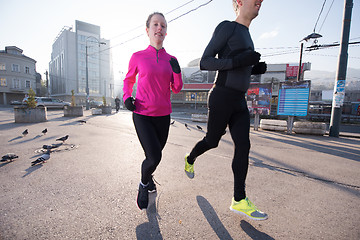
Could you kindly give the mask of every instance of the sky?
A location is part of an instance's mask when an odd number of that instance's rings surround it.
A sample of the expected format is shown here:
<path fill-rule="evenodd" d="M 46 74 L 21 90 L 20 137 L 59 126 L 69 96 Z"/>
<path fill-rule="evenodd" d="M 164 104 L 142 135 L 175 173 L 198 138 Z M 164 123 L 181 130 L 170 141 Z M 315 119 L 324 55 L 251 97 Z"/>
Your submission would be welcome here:
<path fill-rule="evenodd" d="M 48 68 L 51 57 L 52 45 L 56 37 L 64 26 L 75 26 L 75 19 L 100 26 L 101 30 L 101 37 L 110 40 L 113 59 L 114 75 L 115 81 L 120 81 L 126 74 L 129 60 L 133 52 L 145 49 L 150 43 L 145 31 L 145 22 L 149 14 L 155 11 L 164 12 L 168 25 L 168 34 L 163 45 L 167 52 L 177 57 L 182 68 L 186 67 L 189 62 L 195 59 L 200 58 L 213 33 L 216 26 L 223 20 L 234 20 L 236 17 L 230 0 L 138 0 L 134 1 L 126 0 L 64 0 L 60 1 L 48 0 L 0 0 L 0 5 L 2 9 L 0 16 L 0 50 L 4 50 L 6 46 L 17 46 L 23 50 L 23 54 L 36 60 L 36 69 L 45 80 L 45 72 Z M 250 30 L 256 51 L 262 54 L 261 60 L 269 64 L 284 63 L 298 63 L 300 54 L 300 40 L 315 31 L 324 37 L 318 38 L 318 44 L 331 44 L 335 42 L 339 43 L 341 38 L 344 7 L 344 0 L 264 0 L 258 16 L 250 25 Z M 340 47 L 334 47 L 315 51 L 304 51 L 302 62 L 311 62 L 311 69 L 325 71 L 336 72 Z M 353 0 L 350 38 L 350 42 L 360 41 L 360 0 Z M 355 68 L 360 69 L 360 44 L 349 45 L 348 54 L 348 68 Z M 314 41 L 304 42 L 304 50 L 312 45 Z"/>

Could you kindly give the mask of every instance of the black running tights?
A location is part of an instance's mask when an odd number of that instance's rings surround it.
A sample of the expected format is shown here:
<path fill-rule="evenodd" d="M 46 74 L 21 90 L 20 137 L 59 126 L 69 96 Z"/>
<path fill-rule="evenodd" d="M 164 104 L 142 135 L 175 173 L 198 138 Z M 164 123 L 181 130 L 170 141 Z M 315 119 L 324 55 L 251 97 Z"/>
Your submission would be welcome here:
<path fill-rule="evenodd" d="M 156 169 L 161 160 L 162 155 L 162 151 L 166 143 L 168 137 L 170 122 L 170 115 L 158 117 L 145 116 L 139 114 L 133 113 L 133 120 L 138 137 L 145 154 L 145 159 L 142 163 L 141 170 L 141 182 L 146 185 L 150 180 L 152 174 Z"/>
<path fill-rule="evenodd" d="M 246 197 L 245 188 L 245 182 L 247 174 L 249 161 L 248 159 L 250 147 L 249 131 L 250 129 L 250 118 L 244 94 L 224 87 L 216 86 L 210 91 L 208 102 L 208 120 L 206 136 L 195 145 L 188 158 L 189 163 L 193 163 L 198 156 L 211 149 L 217 147 L 222 136 L 227 126 L 229 126 L 230 133 L 234 143 L 234 154 L 232 162 L 232 167 L 234 178 L 234 197 L 236 202 Z"/>

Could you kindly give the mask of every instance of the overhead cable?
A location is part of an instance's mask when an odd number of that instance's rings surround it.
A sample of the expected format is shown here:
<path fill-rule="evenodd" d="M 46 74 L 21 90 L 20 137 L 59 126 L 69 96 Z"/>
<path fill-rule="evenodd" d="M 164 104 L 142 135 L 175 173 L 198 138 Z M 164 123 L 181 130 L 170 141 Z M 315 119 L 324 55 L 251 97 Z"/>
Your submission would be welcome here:
<path fill-rule="evenodd" d="M 174 21 L 192 12 L 197 10 L 202 7 L 207 5 L 214 0 L 209 0 L 209 1 L 203 4 L 199 5 L 199 6 L 184 13 L 174 18 L 167 22 L 169 23 Z M 118 44 L 112 45 L 111 47 L 101 50 L 100 52 L 106 51 L 112 48 L 119 46 L 136 39 L 146 34 L 142 33 L 132 38 Z M 179 8 L 189 3 L 189 2 L 179 7 L 177 8 Z M 173 11 L 176 9 L 172 10 Z"/>
<path fill-rule="evenodd" d="M 316 27 L 320 17 L 324 8 L 324 6 L 326 2 L 326 0 L 324 0 L 324 3 L 323 4 L 320 12 L 316 22 L 314 28 L 313 32 L 315 32 Z"/>

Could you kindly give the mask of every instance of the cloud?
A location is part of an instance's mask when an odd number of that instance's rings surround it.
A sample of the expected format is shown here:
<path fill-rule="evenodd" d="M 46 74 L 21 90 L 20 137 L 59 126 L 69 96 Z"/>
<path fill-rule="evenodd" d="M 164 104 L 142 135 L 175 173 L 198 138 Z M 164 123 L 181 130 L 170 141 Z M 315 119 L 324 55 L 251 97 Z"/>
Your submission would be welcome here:
<path fill-rule="evenodd" d="M 279 32 L 277 31 L 279 30 L 274 30 L 270 32 L 266 32 L 262 34 L 261 35 L 259 38 L 259 40 L 261 40 L 273 38 L 277 36 Z"/>

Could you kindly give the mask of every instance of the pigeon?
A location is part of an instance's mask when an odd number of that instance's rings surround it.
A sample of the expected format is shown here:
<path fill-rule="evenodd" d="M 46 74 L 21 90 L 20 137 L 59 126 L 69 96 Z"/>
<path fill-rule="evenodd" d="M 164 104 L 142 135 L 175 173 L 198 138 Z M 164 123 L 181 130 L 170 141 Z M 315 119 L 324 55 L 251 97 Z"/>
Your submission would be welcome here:
<path fill-rule="evenodd" d="M 185 127 L 188 128 L 187 122 L 186 124 L 185 122 Z"/>
<path fill-rule="evenodd" d="M 56 139 L 56 141 L 62 141 L 63 143 L 68 139 L 69 135 L 66 135 L 66 136 Z"/>
<path fill-rule="evenodd" d="M 64 143 L 59 143 L 59 144 L 45 145 L 43 145 L 43 149 L 50 150 L 56 148 L 57 148 L 63 144 Z"/>
<path fill-rule="evenodd" d="M 174 120 L 169 124 L 173 125 L 175 122 L 175 120 Z"/>
<path fill-rule="evenodd" d="M 22 134 L 24 136 L 26 136 L 28 133 L 28 129 L 27 129 L 23 131 Z"/>
<path fill-rule="evenodd" d="M 15 158 L 19 158 L 18 157 L 16 154 L 12 153 L 7 153 L 6 155 L 2 156 L 1 162 L 10 161 L 12 162 Z"/>
<path fill-rule="evenodd" d="M 48 133 L 47 132 L 47 128 L 46 128 L 41 132 L 44 134 Z"/>
<path fill-rule="evenodd" d="M 202 130 L 202 127 L 198 125 L 195 126 L 200 130 Z"/>
<path fill-rule="evenodd" d="M 86 123 L 86 120 L 78 120 L 79 123 L 84 123 L 82 124 Z"/>
<path fill-rule="evenodd" d="M 46 159 L 47 161 L 50 157 L 50 150 L 49 150 L 44 154 L 42 155 L 34 161 L 31 162 L 31 166 L 33 166 L 40 163 L 46 163 Z"/>

